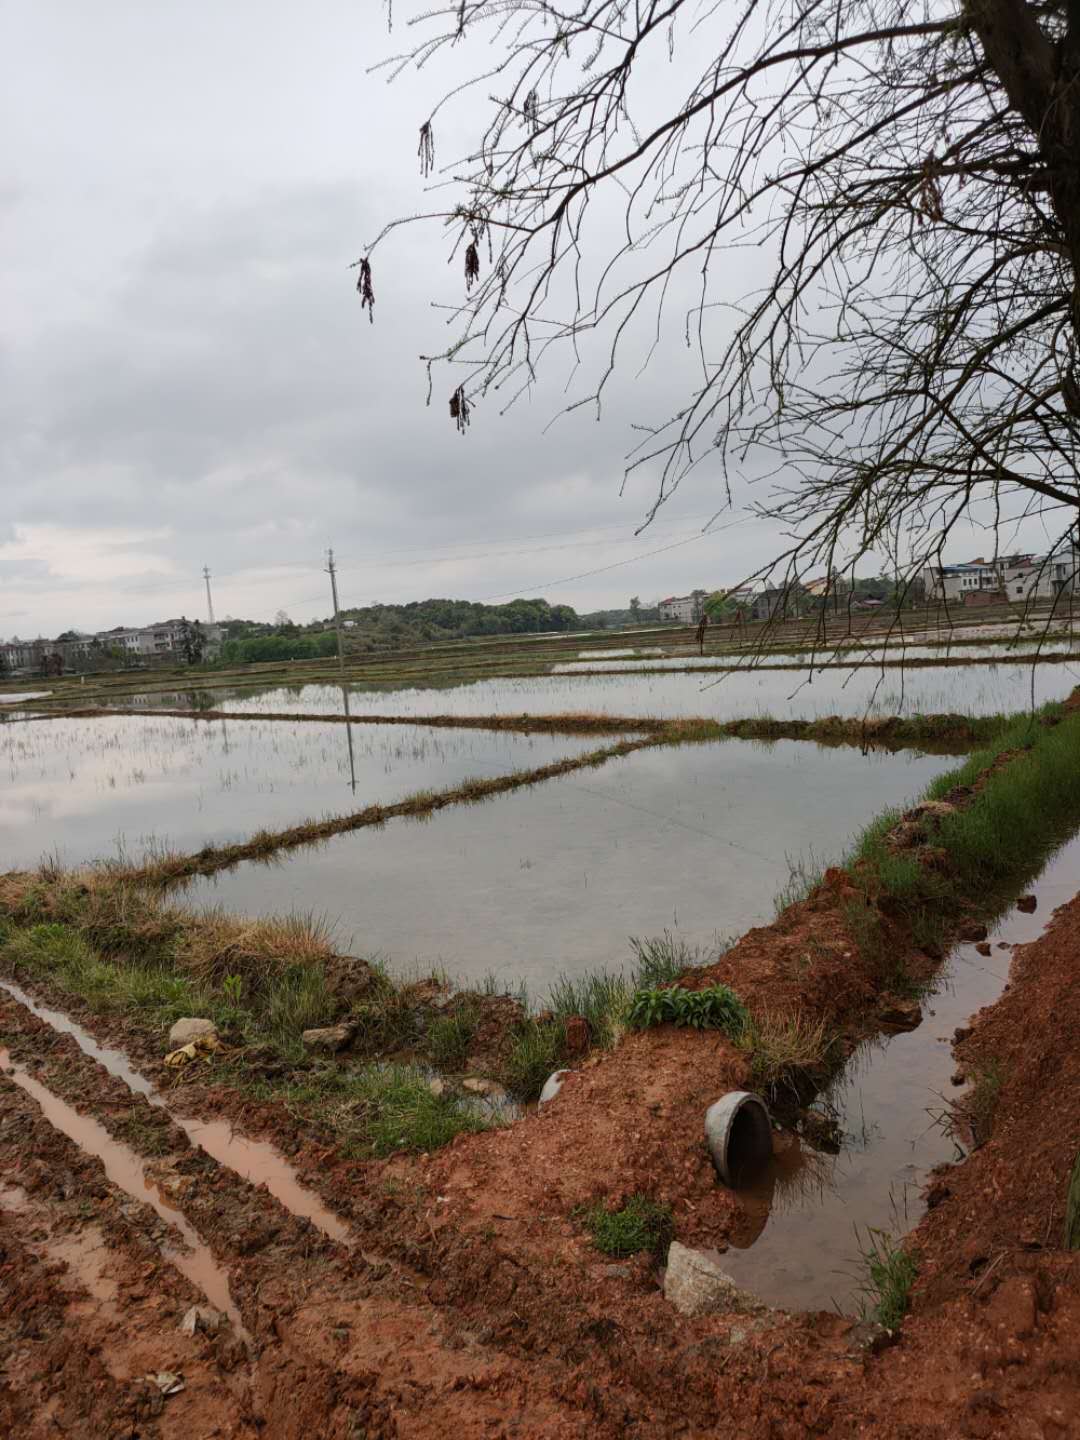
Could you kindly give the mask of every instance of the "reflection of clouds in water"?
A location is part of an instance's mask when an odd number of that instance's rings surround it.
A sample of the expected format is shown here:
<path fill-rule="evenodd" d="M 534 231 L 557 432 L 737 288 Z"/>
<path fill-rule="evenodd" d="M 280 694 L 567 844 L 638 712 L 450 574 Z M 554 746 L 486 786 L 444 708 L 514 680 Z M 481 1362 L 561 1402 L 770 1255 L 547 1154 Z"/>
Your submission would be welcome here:
<path fill-rule="evenodd" d="M 698 715 L 722 720 L 769 715 L 778 718 L 813 718 L 824 715 L 964 713 L 983 714 L 1025 709 L 1031 701 L 1032 666 L 1005 662 L 995 665 L 885 672 L 872 666 L 815 673 L 811 680 L 799 672 L 742 670 L 715 681 L 711 676 L 642 670 L 631 675 L 589 676 L 553 673 L 539 677 L 503 678 L 438 685 L 350 685 L 349 690 L 353 713 L 420 715 L 548 714 L 581 711 L 633 716 L 674 718 Z M 313 684 L 296 687 L 277 686 L 255 694 L 247 688 L 215 690 L 214 705 L 255 714 L 262 712 L 342 713 L 340 686 Z M 1080 677 L 1078 664 L 1060 663 L 1035 666 L 1036 704 L 1065 697 Z"/>
<path fill-rule="evenodd" d="M 137 717 L 60 719 L 0 726 L 0 832 L 4 837 L 0 869 L 35 862 L 43 851 L 57 848 L 68 863 L 114 853 L 116 834 L 170 833 L 181 848 L 227 838 L 239 839 L 256 828 L 289 824 L 319 815 L 352 811 L 359 804 L 393 801 L 417 790 L 445 788 L 471 775 L 534 767 L 593 746 L 589 737 L 557 737 L 424 729 L 413 725 L 347 727 L 337 724 L 291 724 L 266 720 L 206 722 L 159 716 L 150 711 Z"/>

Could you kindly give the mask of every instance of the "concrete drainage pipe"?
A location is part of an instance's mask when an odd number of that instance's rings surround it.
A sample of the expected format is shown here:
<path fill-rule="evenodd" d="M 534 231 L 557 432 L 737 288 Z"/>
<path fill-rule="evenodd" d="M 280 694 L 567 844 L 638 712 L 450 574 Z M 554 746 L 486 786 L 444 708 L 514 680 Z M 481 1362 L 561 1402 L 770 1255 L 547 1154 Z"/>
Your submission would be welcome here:
<path fill-rule="evenodd" d="M 720 1098 L 707 1110 L 705 1118 L 705 1137 L 712 1159 L 721 1180 L 734 1189 L 749 1184 L 763 1171 L 772 1155 L 772 1138 L 771 1123 L 767 1107 L 759 1097 L 749 1092 L 733 1091 Z"/>

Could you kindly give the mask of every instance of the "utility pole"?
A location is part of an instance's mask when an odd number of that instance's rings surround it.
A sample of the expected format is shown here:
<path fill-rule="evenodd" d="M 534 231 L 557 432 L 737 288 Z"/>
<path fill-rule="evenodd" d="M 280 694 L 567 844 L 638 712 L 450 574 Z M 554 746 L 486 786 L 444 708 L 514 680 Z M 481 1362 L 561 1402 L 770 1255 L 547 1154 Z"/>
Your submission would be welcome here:
<path fill-rule="evenodd" d="M 336 570 L 332 547 L 327 550 L 327 564 L 326 569 L 331 581 L 334 617 L 337 640 L 339 667 L 342 677 L 341 689 L 343 706 L 352 791 L 356 792 L 356 778 L 354 750 L 348 689 L 344 681 L 344 664 L 343 635 L 336 580 Z"/>
<path fill-rule="evenodd" d="M 339 608 L 335 564 L 332 546 L 327 552 L 327 564 L 326 569 L 331 581 L 335 628 L 336 630 L 339 667 L 343 672 L 344 668 L 343 634 Z"/>
<path fill-rule="evenodd" d="M 211 576 L 209 568 L 204 565 L 203 570 L 203 575 L 205 580 L 208 610 L 208 620 L 212 626 L 215 622 L 213 604 L 210 584 Z"/>

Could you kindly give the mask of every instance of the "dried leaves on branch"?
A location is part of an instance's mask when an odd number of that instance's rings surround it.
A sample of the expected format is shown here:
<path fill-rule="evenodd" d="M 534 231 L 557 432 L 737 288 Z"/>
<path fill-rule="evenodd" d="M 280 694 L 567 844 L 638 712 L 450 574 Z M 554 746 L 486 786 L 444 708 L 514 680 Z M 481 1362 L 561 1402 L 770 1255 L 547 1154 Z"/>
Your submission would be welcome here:
<path fill-rule="evenodd" d="M 935 552 L 972 501 L 984 500 L 991 521 L 1041 510 L 1064 532 L 1077 521 L 1080 420 L 1080 14 L 1074 0 L 971 0 L 930 4 L 907 0 L 740 0 L 734 5 L 651 0 L 470 0 L 411 15 L 411 48 L 386 62 L 391 75 L 415 64 L 427 79 L 441 53 L 475 45 L 476 81 L 454 87 L 421 128 L 421 171 L 433 168 L 432 124 L 444 104 L 473 101 L 477 141 L 434 193 L 452 199 L 432 212 L 465 247 L 465 290 L 443 361 L 470 365 L 469 386 L 456 388 L 450 412 L 462 429 L 470 403 L 501 389 L 504 406 L 529 387 L 548 352 L 565 346 L 588 377 L 570 404 L 599 403 L 618 365 L 637 375 L 647 349 L 677 334 L 697 356 L 674 414 L 653 417 L 628 464 L 656 476 L 653 512 L 704 457 L 726 478 L 751 479 L 757 508 L 792 534 L 786 570 L 843 566 L 869 550 L 921 559 Z M 478 226 L 493 247 L 490 265 L 479 274 Z"/>

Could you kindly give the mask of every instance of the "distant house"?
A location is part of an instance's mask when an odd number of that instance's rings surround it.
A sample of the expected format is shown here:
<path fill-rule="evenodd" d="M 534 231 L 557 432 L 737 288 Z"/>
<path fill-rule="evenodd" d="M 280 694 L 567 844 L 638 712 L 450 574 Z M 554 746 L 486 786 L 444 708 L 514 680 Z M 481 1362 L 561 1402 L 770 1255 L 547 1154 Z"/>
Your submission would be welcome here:
<path fill-rule="evenodd" d="M 1032 599 L 1051 599 L 1062 593 L 1075 593 L 1078 589 L 1078 552 L 1073 548 L 1046 555 L 1014 554 L 986 560 L 981 556 L 970 562 L 948 565 L 929 565 L 921 573 L 928 600 L 974 604 L 1008 600 L 1014 602 Z"/>
<path fill-rule="evenodd" d="M 690 624 L 697 623 L 702 618 L 704 602 L 709 592 L 702 590 L 694 590 L 690 595 L 679 597 L 670 597 L 659 602 L 658 607 L 659 619 Z"/>

